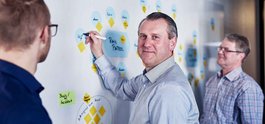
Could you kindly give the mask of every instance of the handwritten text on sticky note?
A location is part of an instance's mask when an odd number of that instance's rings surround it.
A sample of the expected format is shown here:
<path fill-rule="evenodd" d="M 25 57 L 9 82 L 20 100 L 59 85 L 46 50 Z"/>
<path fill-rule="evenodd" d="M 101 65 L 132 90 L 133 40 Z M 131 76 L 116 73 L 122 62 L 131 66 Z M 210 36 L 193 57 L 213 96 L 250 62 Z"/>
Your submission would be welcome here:
<path fill-rule="evenodd" d="M 67 105 L 71 105 L 75 103 L 75 93 L 72 91 L 65 91 L 60 93 L 59 92 L 58 98 L 59 98 L 58 102 L 59 100 L 59 105 L 62 106 Z"/>

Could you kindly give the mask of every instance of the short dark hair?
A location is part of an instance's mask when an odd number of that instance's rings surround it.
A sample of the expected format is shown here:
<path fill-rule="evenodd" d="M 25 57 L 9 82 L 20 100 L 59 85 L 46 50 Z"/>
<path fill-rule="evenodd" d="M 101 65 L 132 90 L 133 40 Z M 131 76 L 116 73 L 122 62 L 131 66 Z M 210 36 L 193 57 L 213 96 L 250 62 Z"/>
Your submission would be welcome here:
<path fill-rule="evenodd" d="M 47 6 L 44 1 L 45 0 L 0 0 L 0 45 L 4 47 L 6 49 L 4 50 L 9 50 L 13 48 L 28 48 L 33 42 L 36 37 L 36 32 L 42 28 L 50 23 L 50 14 Z"/>
<path fill-rule="evenodd" d="M 245 56 L 243 60 L 244 61 L 250 52 L 250 49 L 249 40 L 247 39 L 248 38 L 240 34 L 234 33 L 230 33 L 228 34 L 224 37 L 230 41 L 230 42 L 234 42 L 236 45 L 236 49 L 243 52 L 244 54 L 245 52 Z"/>
<path fill-rule="evenodd" d="M 168 32 L 167 30 L 169 38 L 170 39 L 174 37 L 178 37 L 178 33 L 176 24 L 174 20 L 169 16 L 168 15 L 161 12 L 154 12 L 150 14 L 145 18 L 141 21 L 138 27 L 138 35 L 139 33 L 139 29 L 142 23 L 146 20 L 154 20 L 163 19 L 167 22 L 168 26 Z"/>

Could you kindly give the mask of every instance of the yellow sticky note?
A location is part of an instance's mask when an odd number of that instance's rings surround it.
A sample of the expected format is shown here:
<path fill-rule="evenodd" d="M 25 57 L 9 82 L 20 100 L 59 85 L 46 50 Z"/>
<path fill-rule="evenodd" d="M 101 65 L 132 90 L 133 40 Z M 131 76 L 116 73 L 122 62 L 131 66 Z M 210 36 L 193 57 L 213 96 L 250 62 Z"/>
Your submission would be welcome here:
<path fill-rule="evenodd" d="M 178 60 L 180 64 L 182 61 L 182 57 L 179 57 Z"/>
<path fill-rule="evenodd" d="M 93 105 L 90 109 L 90 113 L 93 117 L 95 115 L 97 111 L 95 107 Z"/>
<path fill-rule="evenodd" d="M 106 111 L 104 107 L 105 106 L 101 106 L 99 110 L 100 115 L 103 116 L 104 116 L 104 115 Z"/>
<path fill-rule="evenodd" d="M 128 25 L 128 23 L 129 22 L 125 21 L 123 23 L 124 28 L 127 29 Z"/>
<path fill-rule="evenodd" d="M 205 59 L 203 62 L 204 67 L 207 67 L 207 61 Z"/>
<path fill-rule="evenodd" d="M 126 38 L 123 34 L 120 38 L 121 43 L 124 44 L 126 42 Z"/>
<path fill-rule="evenodd" d="M 96 26 L 96 29 L 100 32 L 103 27 L 101 23 L 99 21 Z"/>
<path fill-rule="evenodd" d="M 91 68 L 92 68 L 93 71 L 97 73 L 97 68 L 95 64 L 93 64 Z"/>
<path fill-rule="evenodd" d="M 82 52 L 86 49 L 84 48 L 86 48 L 84 43 L 82 42 L 81 41 L 78 45 L 78 47 L 81 53 Z"/>
<path fill-rule="evenodd" d="M 113 26 L 115 23 L 114 19 L 112 18 L 110 18 L 108 22 L 109 22 L 110 27 L 114 27 Z"/>
<path fill-rule="evenodd" d="M 214 32 L 215 28 L 214 23 L 213 25 L 212 23 L 211 28 Z"/>
<path fill-rule="evenodd" d="M 176 19 L 176 13 L 173 13 L 172 16 L 175 21 Z"/>
<path fill-rule="evenodd" d="M 92 119 L 90 115 L 88 114 L 87 114 L 84 119 L 86 123 L 86 124 L 90 124 L 89 123 Z"/>
<path fill-rule="evenodd" d="M 193 43 L 195 46 L 197 44 L 197 40 L 198 39 L 194 38 Z"/>
<path fill-rule="evenodd" d="M 88 104 L 90 102 L 90 98 L 91 99 L 89 94 L 85 93 L 84 98 L 83 96 L 83 101 Z"/>
<path fill-rule="evenodd" d="M 181 43 L 179 46 L 179 50 L 183 51 L 181 50 L 183 50 L 183 45 Z"/>
<path fill-rule="evenodd" d="M 142 6 L 142 10 L 145 14 L 147 9 L 146 7 L 147 6 Z"/>
<path fill-rule="evenodd" d="M 198 87 L 200 81 L 197 77 L 194 82 L 195 83 L 195 87 Z"/>
<path fill-rule="evenodd" d="M 96 116 L 94 118 L 95 123 L 98 124 L 99 123 L 101 118 L 100 117 L 97 113 Z"/>
<path fill-rule="evenodd" d="M 204 79 L 205 77 L 205 75 L 203 74 L 201 74 L 201 79 Z"/>

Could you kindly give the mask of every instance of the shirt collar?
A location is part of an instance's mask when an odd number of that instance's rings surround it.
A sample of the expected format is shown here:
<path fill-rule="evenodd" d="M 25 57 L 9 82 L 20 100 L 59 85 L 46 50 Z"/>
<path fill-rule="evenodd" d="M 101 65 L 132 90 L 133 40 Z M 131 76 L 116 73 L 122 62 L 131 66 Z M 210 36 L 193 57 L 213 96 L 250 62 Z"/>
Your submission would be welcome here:
<path fill-rule="evenodd" d="M 44 88 L 43 87 L 36 79 L 32 74 L 20 67 L 16 65 L 6 61 L 2 60 L 0 60 L 0 72 L 4 72 L 10 75 L 15 78 L 21 82 L 22 82 L 22 86 L 23 85 L 31 92 L 39 94 Z"/>
<path fill-rule="evenodd" d="M 166 60 L 159 64 L 149 71 L 145 73 L 146 77 L 148 78 L 151 83 L 154 83 L 157 79 L 161 75 L 171 67 L 175 64 L 174 58 L 172 55 L 170 58 L 166 59 Z"/>
<path fill-rule="evenodd" d="M 225 77 L 229 80 L 232 81 L 236 79 L 240 74 L 242 71 L 242 67 L 239 67 L 235 69 L 230 72 L 223 77 Z M 221 70 L 220 70 L 217 75 L 220 79 L 222 75 Z"/>

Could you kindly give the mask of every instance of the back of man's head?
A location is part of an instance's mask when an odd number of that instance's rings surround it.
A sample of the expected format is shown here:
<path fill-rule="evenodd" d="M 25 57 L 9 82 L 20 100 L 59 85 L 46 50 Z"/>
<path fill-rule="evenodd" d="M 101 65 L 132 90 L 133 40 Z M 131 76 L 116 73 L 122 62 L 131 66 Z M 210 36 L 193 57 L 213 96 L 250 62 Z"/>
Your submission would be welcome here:
<path fill-rule="evenodd" d="M 12 49 L 25 49 L 29 47 L 33 42 L 35 39 L 37 35 L 37 31 L 41 30 L 43 28 L 50 23 L 50 14 L 48 9 L 44 1 L 42 0 L 0 0 L 0 44 L 1 48 L 4 48 L 4 50 L 8 51 Z"/>

